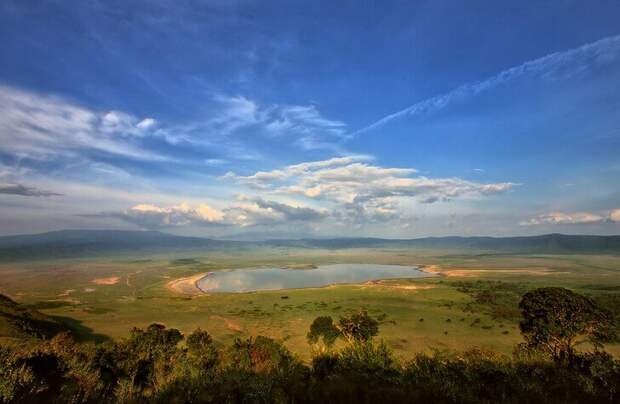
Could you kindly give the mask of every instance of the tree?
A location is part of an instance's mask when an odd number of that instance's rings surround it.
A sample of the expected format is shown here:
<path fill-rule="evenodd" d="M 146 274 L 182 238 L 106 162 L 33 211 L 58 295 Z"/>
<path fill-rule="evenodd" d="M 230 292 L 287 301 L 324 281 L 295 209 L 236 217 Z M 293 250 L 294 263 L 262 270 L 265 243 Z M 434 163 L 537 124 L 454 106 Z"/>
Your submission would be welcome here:
<path fill-rule="evenodd" d="M 310 344 L 320 345 L 322 343 L 324 348 L 330 348 L 341 334 L 339 329 L 336 326 L 330 316 L 320 316 L 314 320 L 307 335 L 307 339 Z M 320 351 L 324 351 L 326 349 L 320 349 Z"/>
<path fill-rule="evenodd" d="M 120 357 L 125 357 L 124 364 L 124 370 L 131 380 L 131 384 L 126 386 L 128 391 L 135 391 L 139 392 L 146 388 L 156 390 L 167 381 L 173 370 L 175 362 L 175 358 L 178 354 L 177 345 L 184 337 L 179 330 L 173 328 L 167 329 L 164 325 L 153 323 L 144 330 L 137 328 L 132 329 L 128 340 L 118 346 Z"/>
<path fill-rule="evenodd" d="M 366 312 L 366 310 L 361 310 L 361 311 L 348 317 L 341 317 L 339 321 L 339 326 L 341 334 L 350 342 L 367 342 L 379 333 L 379 323 Z"/>
<path fill-rule="evenodd" d="M 523 297 L 519 305 L 522 315 L 522 319 L 519 325 L 522 334 L 528 346 L 548 354 L 557 361 L 565 361 L 572 362 L 575 354 L 575 347 L 579 344 L 586 342 L 592 343 L 597 349 L 602 347 L 602 343 L 614 337 L 614 329 L 611 315 L 588 298 L 564 288 L 548 287 L 537 289 L 527 293 Z"/>
<path fill-rule="evenodd" d="M 179 330 L 173 328 L 167 329 L 163 324 L 152 323 L 154 324 L 149 325 L 145 331 L 138 328 L 133 328 L 130 335 L 130 342 L 137 348 L 144 351 L 159 350 L 165 350 L 174 348 L 183 338 L 183 336 Z"/>
<path fill-rule="evenodd" d="M 213 342 L 211 335 L 206 331 L 202 330 L 199 328 L 189 335 L 186 340 L 187 351 L 192 363 L 197 364 L 201 370 L 206 370 L 214 368 L 219 361 L 219 353 Z"/>
<path fill-rule="evenodd" d="M 292 381 L 302 365 L 300 361 L 284 346 L 279 342 L 271 338 L 260 335 L 254 338 L 242 339 L 236 339 L 233 345 L 229 351 L 229 360 L 230 368 L 234 372 L 242 372 L 246 375 L 251 374 L 262 375 L 272 382 L 278 379 L 285 379 L 289 378 Z"/>

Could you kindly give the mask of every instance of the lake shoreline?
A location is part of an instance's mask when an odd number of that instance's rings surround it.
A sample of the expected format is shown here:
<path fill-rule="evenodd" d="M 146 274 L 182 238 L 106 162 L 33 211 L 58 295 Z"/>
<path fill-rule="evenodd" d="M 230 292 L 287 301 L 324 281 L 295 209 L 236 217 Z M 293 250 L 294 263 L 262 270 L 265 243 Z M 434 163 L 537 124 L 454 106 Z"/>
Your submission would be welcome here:
<path fill-rule="evenodd" d="M 191 279 L 195 284 L 195 288 L 205 294 L 224 293 L 244 293 L 267 292 L 306 289 L 318 289 L 336 286 L 366 285 L 389 280 L 426 278 L 440 275 L 430 268 L 419 265 L 362 264 L 341 263 L 319 266 L 308 264 L 302 264 L 303 270 L 293 270 L 288 266 L 259 268 L 240 268 L 221 273 L 220 278 L 216 281 L 210 282 L 207 276 L 197 279 Z M 350 275 L 351 271 L 359 268 L 358 279 L 353 279 Z M 325 270 L 330 270 L 327 275 L 335 279 L 331 282 L 325 278 Z M 213 282 L 216 287 L 204 287 Z M 408 272 L 415 270 L 415 274 Z M 233 277 L 238 273 L 237 278 Z M 290 273 L 297 273 L 295 276 Z M 241 283 L 241 278 L 245 284 Z"/>
<path fill-rule="evenodd" d="M 212 274 L 212 272 L 205 272 L 186 277 L 179 278 L 168 282 L 166 286 L 170 290 L 176 293 L 181 294 L 194 296 L 199 295 L 207 293 L 198 286 L 198 282 L 202 279 Z"/>

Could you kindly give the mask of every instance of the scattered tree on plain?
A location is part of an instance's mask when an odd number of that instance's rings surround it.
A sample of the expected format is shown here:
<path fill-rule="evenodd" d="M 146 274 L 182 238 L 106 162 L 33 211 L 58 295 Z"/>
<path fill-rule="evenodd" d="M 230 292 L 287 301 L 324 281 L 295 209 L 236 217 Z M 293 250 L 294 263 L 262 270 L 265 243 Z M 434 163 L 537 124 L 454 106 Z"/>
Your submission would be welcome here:
<path fill-rule="evenodd" d="M 558 361 L 572 361 L 575 356 L 577 346 L 584 343 L 590 343 L 597 349 L 602 348 L 604 342 L 608 341 L 615 336 L 614 324 L 610 314 L 605 310 L 597 306 L 593 301 L 586 297 L 564 288 L 552 287 L 547 287 L 534 290 L 525 294 L 520 302 L 519 307 L 522 313 L 522 319 L 519 325 L 527 347 L 542 351 Z"/>

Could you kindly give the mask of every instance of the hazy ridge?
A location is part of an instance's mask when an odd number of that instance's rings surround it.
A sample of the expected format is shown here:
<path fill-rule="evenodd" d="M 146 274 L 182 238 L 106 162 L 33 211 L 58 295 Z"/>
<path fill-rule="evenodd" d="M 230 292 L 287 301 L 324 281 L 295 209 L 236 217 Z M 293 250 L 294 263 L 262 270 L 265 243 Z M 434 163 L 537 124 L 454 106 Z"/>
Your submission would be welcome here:
<path fill-rule="evenodd" d="M 601 236 L 550 234 L 537 236 L 513 237 L 433 237 L 410 239 L 355 238 L 301 239 L 285 239 L 258 241 L 237 241 L 180 236 L 154 231 L 80 230 L 64 230 L 39 234 L 0 237 L 0 259 L 4 261 L 34 259 L 86 257 L 107 254 L 142 254 L 158 252 L 209 251 L 269 247 L 273 248 L 336 249 L 359 248 L 398 248 L 471 251 L 495 253 L 607 253 L 616 254 L 620 253 L 620 236 Z"/>

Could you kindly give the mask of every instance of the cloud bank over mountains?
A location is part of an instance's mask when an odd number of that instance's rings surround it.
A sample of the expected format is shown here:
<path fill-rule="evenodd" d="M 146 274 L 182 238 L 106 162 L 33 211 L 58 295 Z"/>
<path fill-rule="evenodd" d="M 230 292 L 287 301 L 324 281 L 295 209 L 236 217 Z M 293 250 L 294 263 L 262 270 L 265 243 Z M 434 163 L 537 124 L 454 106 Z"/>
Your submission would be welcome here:
<path fill-rule="evenodd" d="M 303 222 L 315 223 L 324 219 L 328 215 L 325 211 L 311 208 L 264 200 L 258 197 L 254 198 L 243 197 L 220 210 L 205 204 L 194 206 L 184 203 L 174 206 L 164 207 L 148 204 L 139 204 L 120 212 L 102 212 L 89 216 L 103 218 L 117 218 L 147 229 L 163 229 L 187 226 L 210 227 L 249 227 L 266 225 L 273 226 Z"/>
<path fill-rule="evenodd" d="M 543 214 L 527 220 L 520 222 L 520 225 L 524 226 L 547 225 L 576 224 L 616 223 L 620 222 L 620 209 L 614 209 L 606 214 L 586 212 L 552 212 L 547 214 Z"/>

